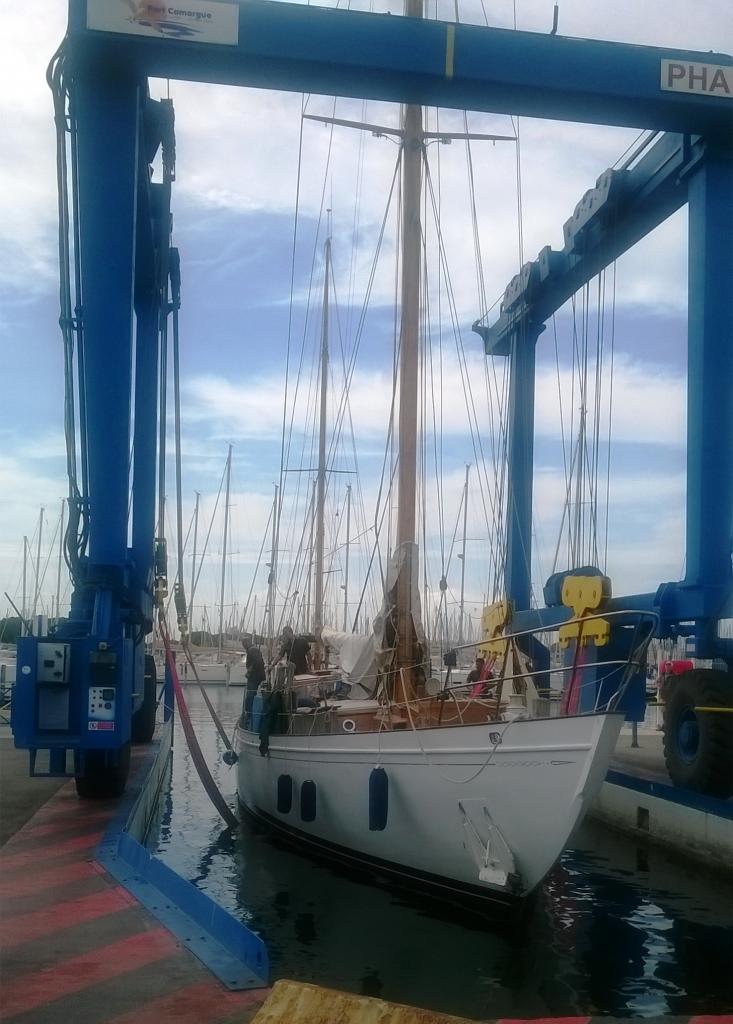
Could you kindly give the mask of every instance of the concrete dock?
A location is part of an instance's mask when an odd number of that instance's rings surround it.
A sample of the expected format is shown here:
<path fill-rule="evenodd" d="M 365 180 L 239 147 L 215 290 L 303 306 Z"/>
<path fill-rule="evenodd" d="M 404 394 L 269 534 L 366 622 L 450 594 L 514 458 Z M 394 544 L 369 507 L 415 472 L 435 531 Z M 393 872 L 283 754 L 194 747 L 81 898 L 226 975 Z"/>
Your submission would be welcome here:
<path fill-rule="evenodd" d="M 231 992 L 186 946 L 186 938 L 177 937 L 101 864 L 121 810 L 121 801 L 82 801 L 76 797 L 73 781 L 28 779 L 26 754 L 14 751 L 8 727 L 0 727 L 1 768 L 0 807 L 3 835 L 0 851 L 0 1021 L 54 1024 L 63 1018 L 78 1024 L 158 1024 L 172 1019 L 178 1024 L 206 1022 L 273 1024 L 459 1024 L 466 1019 L 297 982 L 279 981 L 273 987 Z M 659 737 L 643 738 L 639 750 L 620 749 L 613 771 L 657 772 Z M 131 788 L 145 792 L 144 782 L 152 777 L 150 753 L 141 747 L 134 751 Z M 733 1024 L 731 1016 L 665 1017 L 666 1023 Z M 535 1024 L 592 1024 L 590 1015 L 565 1018 L 540 1018 Z M 523 1024 L 505 1019 L 490 1024 Z"/>
<path fill-rule="evenodd" d="M 3 843 L 0 853 L 0 965 L 1 969 L 0 1020 L 47 1024 L 64 1020 L 80 1024 L 154 1024 L 172 1019 L 179 1023 L 251 1021 L 269 991 L 231 992 L 218 982 L 205 966 L 97 862 L 96 851 L 117 811 L 117 801 L 79 801 L 72 781 L 27 779 L 27 754 L 9 749 L 12 740 L 4 727 L 2 739 L 2 786 L 0 790 L 0 818 L 3 823 Z"/>
<path fill-rule="evenodd" d="M 664 764 L 662 732 L 652 728 L 640 728 L 638 734 L 638 747 L 631 746 L 631 729 L 623 729 L 605 781 L 590 816 L 639 839 L 660 844 L 709 868 L 733 873 L 733 799 L 724 800 L 672 786 Z"/>

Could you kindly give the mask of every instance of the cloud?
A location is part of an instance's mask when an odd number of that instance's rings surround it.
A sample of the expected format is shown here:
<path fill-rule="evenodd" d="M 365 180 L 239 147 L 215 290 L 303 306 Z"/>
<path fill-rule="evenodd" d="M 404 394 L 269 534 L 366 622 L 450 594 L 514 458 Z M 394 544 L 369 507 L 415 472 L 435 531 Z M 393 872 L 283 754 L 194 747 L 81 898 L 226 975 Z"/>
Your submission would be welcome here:
<path fill-rule="evenodd" d="M 187 238 L 183 266 L 198 270 L 199 242 L 209 238 L 227 278 L 231 305 L 241 298 L 236 281 L 245 277 L 256 296 L 240 309 L 243 322 L 256 304 L 288 303 L 290 263 L 281 257 L 261 288 L 260 241 L 272 215 L 284 222 L 294 215 L 302 97 L 290 94 L 173 83 L 171 87 L 177 113 L 178 173 L 174 198 L 176 231 Z M 477 280 L 467 185 L 467 159 L 464 145 L 429 147 L 431 177 L 440 201 L 440 234 L 449 266 L 458 320 L 466 325 L 500 294 L 520 263 L 518 221 L 521 212 L 524 258 L 532 258 L 544 244 L 562 245 L 562 225 L 582 195 L 635 137 L 636 132 L 521 119 L 522 211 L 516 200 L 516 151 L 513 143 L 471 146 L 483 276 Z M 0 0 L 3 22 L 0 63 L 11 87 L 0 95 L 4 158 L 0 166 L 0 285 L 7 293 L 1 316 L 9 340 L 41 292 L 52 298 L 57 286 L 55 145 L 51 98 L 44 79 L 46 63 L 64 33 L 65 2 L 23 5 Z M 679 454 L 684 443 L 684 376 L 637 358 L 618 357 L 614 389 L 612 515 L 609 561 L 621 589 L 636 589 L 677 574 L 684 520 L 680 474 L 648 471 L 670 451 Z M 267 366 L 250 381 L 239 372 L 238 349 L 229 375 L 193 375 L 186 385 L 184 446 L 187 487 L 202 490 L 208 517 L 221 472 L 227 439 L 243 442 L 235 450 L 235 470 L 242 475 L 232 498 L 236 543 L 233 559 L 244 586 L 265 527 L 278 458 L 282 410 L 282 366 Z M 295 301 L 304 303 L 317 218 L 332 207 L 336 280 L 342 307 L 351 282 L 355 307 L 363 297 L 397 153 L 391 142 L 306 122 L 303 128 L 299 239 Z M 689 0 L 618 0 L 612 6 L 565 0 L 560 10 L 560 33 L 669 47 L 732 50 L 728 0 L 703 0 L 689 17 Z M 42 502 L 51 510 L 64 490 L 62 437 L 39 420 L 18 437 L 9 437 L 1 463 L 0 578 L 15 593 L 17 553 L 24 533 L 32 531 Z M 683 210 L 618 262 L 617 305 L 631 307 L 643 327 L 651 310 L 683 310 L 686 304 L 686 218 Z M 385 340 L 385 324 L 364 334 L 370 366 L 358 368 L 349 396 L 358 449 L 365 459 L 365 507 L 371 507 L 376 489 L 372 466 L 378 466 L 392 389 L 389 367 L 379 368 L 376 340 Z M 555 372 L 540 365 L 537 396 L 538 464 L 536 530 L 551 539 L 564 495 L 559 443 L 561 435 Z M 462 375 L 455 355 L 446 355 L 442 412 L 448 468 L 446 523 L 456 511 L 464 458 L 476 460 L 468 439 Z M 475 339 L 464 333 L 468 369 L 481 430 L 487 437 L 501 384 L 487 379 Z M 307 111 L 396 123 L 399 113 L 394 105 L 310 97 Z M 395 221 L 390 217 L 371 305 L 389 310 L 394 297 Z M 309 366 L 295 413 L 294 465 L 309 448 L 313 424 L 306 397 L 314 382 Z M 522 0 L 517 9 L 519 28 L 547 33 L 552 16 L 549 0 Z M 434 316 L 439 272 L 438 233 L 427 190 L 425 229 Z M 246 213 L 254 229 L 243 247 L 230 244 L 226 214 Z M 508 131 L 507 117 L 471 114 L 467 122 L 473 131 Z M 493 24 L 511 27 L 514 4 L 500 0 L 488 12 Z M 561 368 L 560 386 L 565 414 L 577 409 L 567 369 Z M 481 0 L 464 0 L 461 18 L 481 23 Z M 27 384 L 6 360 L 7 387 L 19 393 Z M 461 131 L 463 115 L 442 110 L 440 126 Z M 260 350 L 276 349 L 275 327 L 257 336 Z M 436 512 L 431 506 L 430 546 L 437 551 Z M 452 20 L 454 3 L 440 0 L 438 14 Z M 291 513 L 287 544 L 297 541 L 297 516 Z M 444 328 L 450 320 L 444 284 L 440 310 Z M 476 569 L 471 592 L 479 596 L 484 569 Z M 481 508 L 472 529 L 487 535 Z M 351 257 L 356 226 L 361 244 L 358 257 Z M 450 330 L 443 330 L 446 350 L 454 344 Z M 216 569 L 208 589 L 214 599 Z M 485 565 L 485 547 L 475 563 Z"/>
<path fill-rule="evenodd" d="M 0 285 L 5 285 L 15 300 L 51 287 L 56 276 L 56 163 L 52 97 L 45 80 L 46 65 L 65 32 L 65 4 L 61 2 L 19 6 L 1 3 L 3 31 L 0 41 L 0 62 L 7 85 L 0 95 L 0 122 L 3 126 L 3 157 L 0 166 Z"/>
<path fill-rule="evenodd" d="M 607 378 L 599 392 L 601 439 L 608 434 L 608 411 L 611 406 L 612 440 L 619 443 L 683 446 L 685 442 L 685 379 L 677 373 L 621 354 L 615 360 L 612 396 Z M 207 424 L 218 435 L 244 440 L 280 440 L 282 425 L 284 389 L 281 371 L 251 379 L 233 376 L 228 379 L 210 375 L 194 377 L 186 383 L 185 419 L 191 424 Z M 484 357 L 475 350 L 467 353 L 463 364 L 451 350 L 443 354 L 442 385 L 435 385 L 436 416 L 444 436 L 467 438 L 469 427 L 467 404 L 474 412 L 486 444 L 491 435 L 492 409 L 496 407 L 497 396 L 505 393 L 503 360 L 488 368 Z M 581 400 L 576 377 L 569 366 L 560 366 L 559 381 L 565 423 L 561 422 L 557 371 L 545 364 L 538 368 L 535 407 L 537 437 L 570 442 L 571 414 L 577 427 Z M 355 368 L 347 399 L 356 439 L 363 440 L 386 436 L 392 396 L 392 372 Z M 309 445 L 313 427 L 315 393 L 312 380 L 302 385 L 293 411 L 293 383 L 287 415 L 300 439 Z M 587 400 L 589 435 L 596 398 L 594 384 L 595 364 L 590 361 Z M 342 409 L 343 380 L 329 398 L 331 430 L 337 412 Z M 427 410 L 427 429 L 432 433 L 432 412 Z M 473 400 L 468 395 L 469 383 Z"/>

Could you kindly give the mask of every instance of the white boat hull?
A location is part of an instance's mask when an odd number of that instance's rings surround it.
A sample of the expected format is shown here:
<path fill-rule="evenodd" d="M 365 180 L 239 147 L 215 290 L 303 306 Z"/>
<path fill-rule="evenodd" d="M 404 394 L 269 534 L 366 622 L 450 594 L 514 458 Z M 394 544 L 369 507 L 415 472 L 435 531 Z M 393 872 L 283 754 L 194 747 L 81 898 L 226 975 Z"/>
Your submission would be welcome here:
<path fill-rule="evenodd" d="M 246 686 L 246 669 L 242 659 L 228 663 L 195 659 L 196 669 L 199 682 L 209 684 L 218 684 L 230 686 Z M 196 675 L 186 659 L 179 659 L 178 664 L 178 672 L 181 683 L 197 683 Z"/>
<path fill-rule="evenodd" d="M 311 845 L 443 888 L 496 898 L 528 895 L 550 870 L 602 784 L 624 718 L 619 714 L 595 715 L 392 732 L 270 737 L 268 757 L 260 755 L 258 735 L 238 728 L 235 739 L 238 761 L 238 797 L 246 810 Z M 388 778 L 388 809 L 386 827 L 381 831 L 369 831 L 369 777 L 375 767 L 383 768 Z M 305 781 L 315 783 L 316 809 L 314 821 L 303 820 L 300 793 Z M 292 778 L 292 806 L 287 813 L 278 810 L 278 777 Z"/>

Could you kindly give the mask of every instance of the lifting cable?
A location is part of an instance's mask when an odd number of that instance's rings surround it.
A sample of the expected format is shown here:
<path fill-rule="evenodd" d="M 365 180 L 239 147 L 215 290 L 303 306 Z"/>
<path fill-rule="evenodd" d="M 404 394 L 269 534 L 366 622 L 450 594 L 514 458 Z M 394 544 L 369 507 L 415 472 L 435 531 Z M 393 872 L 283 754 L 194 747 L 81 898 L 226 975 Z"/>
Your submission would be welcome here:
<path fill-rule="evenodd" d="M 187 640 L 188 629 L 186 603 L 183 581 L 182 498 L 181 445 L 179 331 L 178 314 L 180 306 L 180 267 L 177 249 L 172 248 L 169 253 L 169 269 L 172 301 L 168 308 L 173 314 L 173 346 L 176 494 L 178 562 L 177 580 L 174 585 L 174 596 L 184 652 L 193 669 L 202 697 L 228 752 L 232 752 L 232 745 L 214 708 L 200 681 Z M 167 667 L 171 677 L 175 696 L 187 744 L 200 779 L 208 796 L 227 825 L 232 828 L 237 828 L 239 823 L 217 786 L 208 767 L 194 730 L 178 674 L 175 656 L 171 644 L 164 608 L 159 608 L 159 631 L 165 647 Z"/>

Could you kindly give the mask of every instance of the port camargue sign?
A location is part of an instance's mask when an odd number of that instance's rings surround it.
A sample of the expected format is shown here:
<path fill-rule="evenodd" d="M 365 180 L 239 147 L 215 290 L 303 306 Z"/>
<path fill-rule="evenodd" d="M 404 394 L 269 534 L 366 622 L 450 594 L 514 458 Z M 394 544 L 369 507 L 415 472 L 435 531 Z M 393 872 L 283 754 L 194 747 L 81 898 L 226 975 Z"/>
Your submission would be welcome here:
<path fill-rule="evenodd" d="M 94 30 L 227 45 L 238 45 L 239 5 L 218 0 L 132 0 L 87 0 L 87 28 Z"/>
<path fill-rule="evenodd" d="M 733 67 L 679 61 L 661 60 L 661 90 L 680 91 L 733 99 Z"/>

